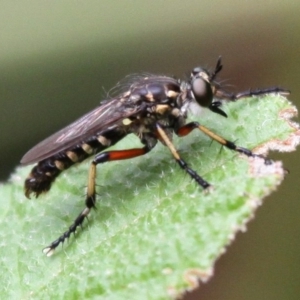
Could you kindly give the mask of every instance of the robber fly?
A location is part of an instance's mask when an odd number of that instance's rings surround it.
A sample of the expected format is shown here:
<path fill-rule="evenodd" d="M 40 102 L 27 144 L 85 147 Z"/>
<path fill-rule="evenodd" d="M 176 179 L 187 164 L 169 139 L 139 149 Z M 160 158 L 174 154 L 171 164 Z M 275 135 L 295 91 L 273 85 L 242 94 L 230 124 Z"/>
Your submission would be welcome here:
<path fill-rule="evenodd" d="M 88 175 L 88 182 L 84 208 L 67 230 L 47 247 L 42 251 L 48 256 L 52 255 L 56 247 L 70 237 L 83 222 L 95 205 L 96 200 L 95 183 L 97 165 L 105 162 L 128 159 L 143 155 L 147 153 L 154 148 L 158 141 L 168 147 L 178 165 L 203 189 L 207 189 L 211 185 L 188 166 L 172 144 L 172 137 L 174 133 L 180 137 L 188 135 L 193 129 L 198 129 L 217 142 L 230 149 L 250 157 L 260 156 L 251 151 L 223 138 L 197 122 L 186 123 L 187 116 L 189 111 L 194 112 L 195 108 L 206 108 L 226 118 L 225 112 L 221 108 L 222 100 L 233 101 L 253 95 L 262 95 L 271 93 L 288 94 L 287 90 L 275 87 L 261 90 L 249 91 L 234 94 L 223 91 L 215 78 L 222 68 L 221 60 L 219 56 L 214 72 L 210 72 L 203 68 L 197 67 L 193 69 L 188 80 L 184 81 L 177 80 L 171 77 L 155 75 L 146 75 L 136 76 L 124 86 L 119 95 L 103 102 L 96 108 L 73 123 L 54 134 L 37 145 L 23 156 L 21 163 L 26 165 L 36 163 L 25 181 L 25 195 L 29 198 L 32 193 L 36 198 L 41 194 L 48 191 L 56 178 L 61 172 L 93 155 L 96 155 L 91 163 Z M 124 150 L 102 151 L 118 142 L 132 132 L 139 138 L 144 147 Z"/>

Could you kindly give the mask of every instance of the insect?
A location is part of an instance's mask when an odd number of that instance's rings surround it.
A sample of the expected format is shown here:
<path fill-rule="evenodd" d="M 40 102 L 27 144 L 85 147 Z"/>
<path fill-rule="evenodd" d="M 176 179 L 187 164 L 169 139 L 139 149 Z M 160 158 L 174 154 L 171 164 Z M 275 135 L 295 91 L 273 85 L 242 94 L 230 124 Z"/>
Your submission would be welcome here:
<path fill-rule="evenodd" d="M 103 102 L 96 108 L 73 123 L 54 134 L 38 144 L 25 154 L 21 161 L 24 165 L 36 163 L 25 181 L 25 195 L 29 198 L 32 193 L 35 197 L 50 190 L 52 184 L 59 174 L 73 165 L 82 161 L 91 156 L 95 155 L 90 165 L 88 176 L 88 182 L 84 208 L 70 226 L 62 235 L 42 250 L 47 256 L 51 256 L 56 248 L 74 233 L 95 206 L 96 198 L 95 186 L 96 172 L 96 165 L 110 161 L 129 159 L 146 154 L 154 148 L 158 141 L 168 147 L 173 157 L 180 167 L 203 189 L 209 188 L 210 184 L 187 165 L 172 143 L 172 137 L 174 133 L 181 137 L 188 135 L 193 129 L 198 129 L 211 138 L 227 148 L 250 157 L 260 156 L 251 151 L 223 138 L 197 122 L 186 123 L 187 114 L 204 107 L 221 116 L 228 117 L 221 108 L 223 100 L 232 101 L 254 95 L 262 95 L 270 93 L 289 94 L 288 90 L 277 87 L 238 93 L 228 93 L 222 90 L 215 78 L 222 68 L 221 57 L 219 57 L 214 71 L 210 72 L 203 68 L 197 67 L 193 69 L 187 81 L 181 81 L 171 77 L 155 75 L 137 75 L 127 82 L 117 96 Z M 137 135 L 144 146 L 143 147 L 124 150 L 102 151 L 118 142 L 131 133 Z M 265 158 L 266 163 L 271 162 Z"/>

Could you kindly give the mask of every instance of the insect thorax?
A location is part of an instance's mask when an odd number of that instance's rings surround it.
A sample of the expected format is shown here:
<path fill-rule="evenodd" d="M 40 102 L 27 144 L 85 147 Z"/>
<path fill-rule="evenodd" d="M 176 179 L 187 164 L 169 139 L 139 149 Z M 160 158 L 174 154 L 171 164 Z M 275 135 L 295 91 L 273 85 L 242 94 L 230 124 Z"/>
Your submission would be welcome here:
<path fill-rule="evenodd" d="M 121 101 L 133 104 L 142 108 L 138 114 L 123 119 L 122 123 L 130 133 L 133 133 L 141 137 L 143 134 L 156 131 L 156 125 L 157 123 L 167 130 L 175 130 L 185 124 L 186 114 L 186 110 L 183 106 L 183 97 L 185 94 L 179 81 L 173 78 L 164 76 L 150 76 L 141 78 L 130 86 L 128 90 L 123 95 Z"/>

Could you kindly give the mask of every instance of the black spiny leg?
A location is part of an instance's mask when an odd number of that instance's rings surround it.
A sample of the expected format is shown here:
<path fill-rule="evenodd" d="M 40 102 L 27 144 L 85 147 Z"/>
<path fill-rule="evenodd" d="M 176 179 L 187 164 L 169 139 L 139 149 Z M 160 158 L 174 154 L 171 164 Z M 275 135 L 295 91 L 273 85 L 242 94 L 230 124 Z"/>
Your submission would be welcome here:
<path fill-rule="evenodd" d="M 178 136 L 184 136 L 188 135 L 191 131 L 197 128 L 211 138 L 216 141 L 220 144 L 234 151 L 241 153 L 250 157 L 259 157 L 264 159 L 266 164 L 270 164 L 271 160 L 267 159 L 261 155 L 255 154 L 250 150 L 249 149 L 238 146 L 234 143 L 225 139 L 211 131 L 209 129 L 202 125 L 197 122 L 192 122 L 187 124 L 180 128 L 176 132 Z"/>
<path fill-rule="evenodd" d="M 179 155 L 173 144 L 165 132 L 161 127 L 161 126 L 157 124 L 156 126 L 157 128 L 157 132 L 160 139 L 161 140 L 167 145 L 176 161 L 182 169 L 186 171 L 191 177 L 193 179 L 204 189 L 207 189 L 211 185 L 206 181 L 193 170 L 187 165 L 187 164 Z"/>
<path fill-rule="evenodd" d="M 286 96 L 290 94 L 290 91 L 286 89 L 277 87 L 273 87 L 269 88 L 252 90 L 250 89 L 246 91 L 237 93 L 228 93 L 224 91 L 220 90 L 217 90 L 215 95 L 217 98 L 230 100 L 233 101 L 243 98 L 248 97 L 255 96 L 259 96 L 268 94 L 277 93 L 283 96 Z"/>
<path fill-rule="evenodd" d="M 90 166 L 88 178 L 88 182 L 86 200 L 86 206 L 84 210 L 80 213 L 68 230 L 61 235 L 58 239 L 54 241 L 47 247 L 42 250 L 47 256 L 51 256 L 54 252 L 58 245 L 62 243 L 69 238 L 72 233 L 75 233 L 77 227 L 81 226 L 84 220 L 88 215 L 93 207 L 95 207 L 96 195 L 95 190 L 96 168 L 97 164 L 117 160 L 122 160 L 136 157 L 142 155 L 146 154 L 151 149 L 146 146 L 143 148 L 136 148 L 127 150 L 113 151 L 103 152 L 97 155 L 94 159 Z"/>

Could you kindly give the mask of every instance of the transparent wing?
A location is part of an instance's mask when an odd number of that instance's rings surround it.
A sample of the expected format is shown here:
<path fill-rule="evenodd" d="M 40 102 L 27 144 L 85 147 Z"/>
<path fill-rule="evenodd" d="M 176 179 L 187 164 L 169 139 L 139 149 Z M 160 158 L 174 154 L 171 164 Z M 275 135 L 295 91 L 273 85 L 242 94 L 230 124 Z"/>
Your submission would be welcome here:
<path fill-rule="evenodd" d="M 107 101 L 98 107 L 77 120 L 66 127 L 55 133 L 35 146 L 24 155 L 21 161 L 21 163 L 25 165 L 40 161 L 56 154 L 83 142 L 90 137 L 112 126 L 117 126 L 118 122 L 124 118 L 131 116 L 139 112 L 139 107 L 130 105 L 125 101 L 122 103 L 119 98 L 118 98 Z"/>

